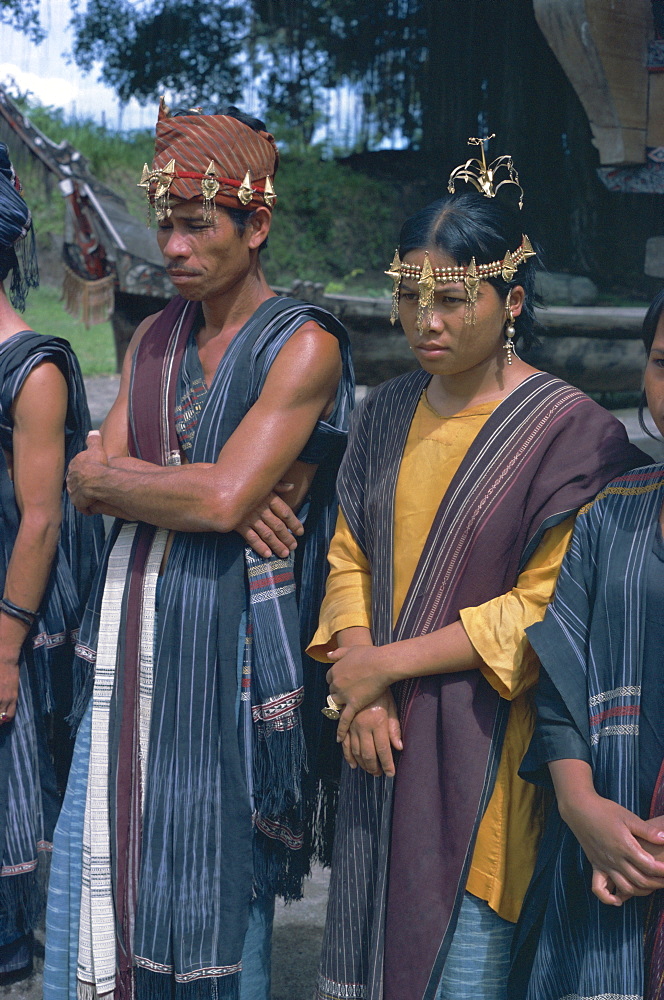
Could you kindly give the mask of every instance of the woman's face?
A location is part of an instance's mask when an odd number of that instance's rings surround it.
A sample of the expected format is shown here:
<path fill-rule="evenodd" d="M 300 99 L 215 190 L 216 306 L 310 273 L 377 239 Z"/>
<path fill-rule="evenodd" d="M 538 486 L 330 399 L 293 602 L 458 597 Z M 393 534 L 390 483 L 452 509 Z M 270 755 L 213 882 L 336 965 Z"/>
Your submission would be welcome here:
<path fill-rule="evenodd" d="M 402 277 L 400 287 L 399 316 L 409 344 L 422 367 L 431 374 L 452 375 L 468 371 L 493 358 L 501 365 L 504 355 L 504 329 L 507 317 L 506 305 L 492 285 L 485 281 L 480 281 L 475 309 L 475 324 L 466 323 L 466 291 L 463 282 L 436 282 L 434 303 L 429 315 L 425 315 L 425 327 L 421 334 L 417 327 L 419 292 L 417 279 Z M 429 256 L 432 268 L 456 266 L 456 262 L 444 253 L 429 250 Z M 524 294 L 521 286 L 516 286 L 511 292 L 510 303 L 515 318 L 521 311 Z M 416 250 L 406 254 L 403 262 L 423 266 L 425 250 Z"/>
<path fill-rule="evenodd" d="M 660 316 L 645 369 L 645 390 L 649 410 L 660 434 L 664 437 L 664 310 Z"/>

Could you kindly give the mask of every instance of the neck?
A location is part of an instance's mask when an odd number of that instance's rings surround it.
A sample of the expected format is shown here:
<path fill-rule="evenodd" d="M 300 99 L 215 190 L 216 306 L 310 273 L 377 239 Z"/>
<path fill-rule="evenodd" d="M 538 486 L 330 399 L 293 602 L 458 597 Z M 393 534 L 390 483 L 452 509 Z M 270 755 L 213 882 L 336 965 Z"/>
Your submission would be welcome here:
<path fill-rule="evenodd" d="M 217 336 L 227 337 L 235 334 L 253 314 L 260 304 L 276 294 L 269 288 L 259 263 L 255 267 L 235 286 L 219 296 L 207 299 L 202 302 L 204 325 L 197 338 L 200 345 Z"/>
<path fill-rule="evenodd" d="M 512 365 L 508 365 L 503 351 L 501 355 L 493 356 L 467 371 L 448 375 L 443 374 L 433 375 L 427 394 L 430 402 L 441 415 L 448 416 L 484 403 L 505 398 L 511 392 L 526 378 L 536 370 L 514 355 Z"/>
<path fill-rule="evenodd" d="M 4 285 L 0 282 L 0 342 L 5 340 L 9 337 L 16 333 L 30 328 L 21 316 L 11 305 L 5 291 Z"/>

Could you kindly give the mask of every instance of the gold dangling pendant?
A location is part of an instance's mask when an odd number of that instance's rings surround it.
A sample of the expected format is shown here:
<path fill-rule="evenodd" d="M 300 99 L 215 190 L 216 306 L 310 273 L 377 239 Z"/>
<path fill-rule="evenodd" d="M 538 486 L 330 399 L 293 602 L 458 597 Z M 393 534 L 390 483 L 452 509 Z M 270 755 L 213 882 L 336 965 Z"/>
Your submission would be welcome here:
<path fill-rule="evenodd" d="M 425 251 L 424 262 L 421 272 L 421 276 L 418 280 L 419 292 L 417 319 L 417 328 L 421 337 L 424 332 L 425 325 L 430 325 L 434 301 L 435 289 L 435 277 L 429 256 L 428 251 Z"/>
<path fill-rule="evenodd" d="M 384 272 L 393 280 L 393 285 L 391 305 L 390 323 L 394 326 L 398 319 L 399 295 L 401 275 L 401 262 L 397 248 L 390 266 L 390 269 Z"/>
<path fill-rule="evenodd" d="M 514 352 L 514 344 L 515 328 L 513 324 L 513 319 L 511 316 L 505 330 L 506 343 L 503 346 L 507 353 L 507 364 L 511 366 Z"/>

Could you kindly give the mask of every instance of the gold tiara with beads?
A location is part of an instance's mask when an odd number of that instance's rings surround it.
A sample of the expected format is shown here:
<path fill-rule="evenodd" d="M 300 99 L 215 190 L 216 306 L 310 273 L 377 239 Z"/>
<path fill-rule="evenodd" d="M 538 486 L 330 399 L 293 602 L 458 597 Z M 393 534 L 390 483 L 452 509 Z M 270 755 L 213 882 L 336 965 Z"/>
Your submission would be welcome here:
<path fill-rule="evenodd" d="M 393 280 L 392 304 L 390 322 L 394 325 L 398 318 L 400 281 L 403 277 L 415 279 L 419 287 L 419 295 L 417 325 L 420 332 L 424 329 L 425 318 L 433 306 L 436 282 L 446 283 L 463 282 L 466 292 L 466 321 L 475 324 L 475 309 L 480 281 L 500 276 L 508 283 L 512 280 L 519 266 L 526 260 L 536 254 L 527 235 L 523 234 L 520 246 L 513 252 L 508 250 L 502 260 L 477 264 L 474 256 L 468 265 L 457 265 L 442 268 L 430 266 L 429 250 L 425 251 L 423 266 L 401 262 L 397 248 L 389 269 L 385 273 Z M 500 187 L 506 184 L 514 184 L 520 192 L 519 209 L 523 204 L 523 192 L 510 156 L 500 156 L 487 166 L 484 153 L 484 143 L 493 138 L 493 134 L 485 139 L 469 138 L 469 144 L 480 145 L 482 152 L 482 162 L 472 158 L 451 172 L 447 189 L 453 194 L 456 180 L 470 182 L 484 197 L 493 198 Z M 503 167 L 509 175 L 496 183 L 496 174 Z"/>

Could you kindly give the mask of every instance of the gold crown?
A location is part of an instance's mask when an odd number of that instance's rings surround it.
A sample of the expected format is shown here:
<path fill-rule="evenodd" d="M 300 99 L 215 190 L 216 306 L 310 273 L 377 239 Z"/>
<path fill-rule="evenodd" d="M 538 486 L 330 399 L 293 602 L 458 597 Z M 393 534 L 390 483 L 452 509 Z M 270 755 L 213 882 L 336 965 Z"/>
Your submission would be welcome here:
<path fill-rule="evenodd" d="M 485 144 L 496 135 L 492 134 L 484 138 L 469 137 L 468 144 L 480 146 L 481 154 L 481 161 L 476 158 L 471 158 L 451 172 L 448 183 L 448 191 L 454 194 L 456 181 L 461 181 L 472 184 L 476 190 L 488 198 L 492 198 L 496 196 L 498 190 L 505 184 L 511 184 L 516 186 L 520 192 L 519 203 L 519 209 L 523 208 L 523 190 L 520 185 L 518 175 L 515 169 L 510 155 L 499 156 L 487 165 L 485 155 Z M 497 182 L 497 176 L 501 171 L 505 171 L 507 175 Z"/>

